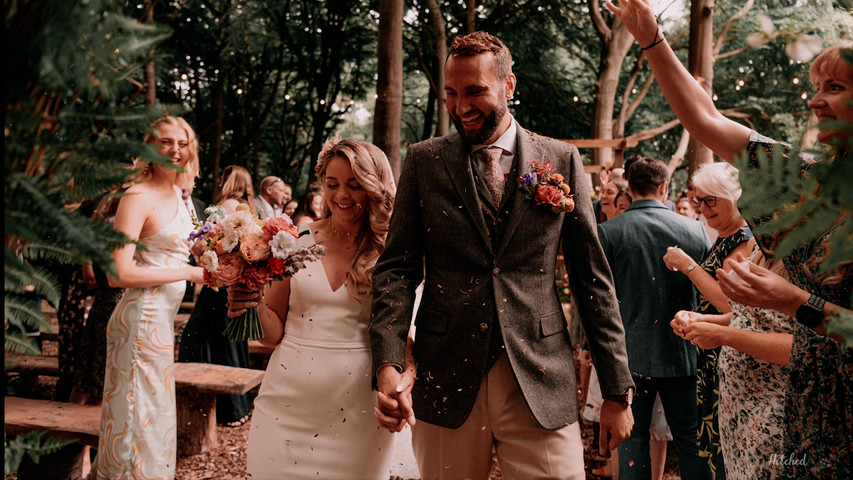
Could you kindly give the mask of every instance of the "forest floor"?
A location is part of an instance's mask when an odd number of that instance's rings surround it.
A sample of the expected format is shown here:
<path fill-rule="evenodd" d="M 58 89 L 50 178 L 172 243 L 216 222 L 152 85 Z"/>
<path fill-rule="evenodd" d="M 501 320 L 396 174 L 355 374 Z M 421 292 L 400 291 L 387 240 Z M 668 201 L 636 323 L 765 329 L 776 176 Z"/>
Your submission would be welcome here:
<path fill-rule="evenodd" d="M 239 427 L 217 426 L 218 446 L 213 451 L 197 455 L 178 458 L 176 469 L 176 480 L 233 480 L 246 478 L 246 450 L 250 421 Z M 588 473 L 604 464 L 605 460 L 593 445 L 593 429 L 591 425 L 581 423 L 582 437 L 584 445 L 584 461 L 588 472 L 587 479 L 600 478 Z M 28 384 L 29 391 L 15 393 L 34 398 L 53 398 L 56 377 L 39 376 L 37 381 Z M 673 480 L 680 479 L 677 467 L 677 460 L 674 456 L 674 447 L 670 445 L 664 480 Z M 391 472 L 418 472 L 410 455 L 398 455 L 400 464 L 394 466 Z M 495 459 L 490 479 L 498 480 L 502 478 L 499 465 Z M 408 480 L 416 478 L 411 474 L 407 476 L 392 475 L 389 480 Z M 6 475 L 6 480 L 17 480 L 17 474 Z M 409 446 L 405 442 L 401 442 L 404 448 Z M 14 386 L 14 380 L 7 379 Z M 257 394 L 257 388 L 251 392 Z"/>

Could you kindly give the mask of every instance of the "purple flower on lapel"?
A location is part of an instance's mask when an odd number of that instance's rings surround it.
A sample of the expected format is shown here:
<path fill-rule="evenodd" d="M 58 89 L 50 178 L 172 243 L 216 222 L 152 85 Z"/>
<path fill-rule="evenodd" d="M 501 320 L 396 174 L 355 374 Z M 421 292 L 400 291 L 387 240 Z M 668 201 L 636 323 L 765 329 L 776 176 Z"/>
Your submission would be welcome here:
<path fill-rule="evenodd" d="M 563 182 L 563 174 L 554 173 L 554 169 L 549 162 L 541 162 L 534 160 L 531 163 L 532 171 L 519 177 L 519 186 L 529 200 L 533 200 L 538 205 L 547 205 L 554 213 L 571 212 L 575 205 L 568 185 Z"/>

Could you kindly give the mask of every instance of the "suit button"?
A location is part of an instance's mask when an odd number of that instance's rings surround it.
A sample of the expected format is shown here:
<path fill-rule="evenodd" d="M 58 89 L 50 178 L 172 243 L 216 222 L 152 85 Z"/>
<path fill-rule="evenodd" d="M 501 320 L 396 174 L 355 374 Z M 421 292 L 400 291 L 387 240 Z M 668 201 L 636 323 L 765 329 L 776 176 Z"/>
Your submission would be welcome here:
<path fill-rule="evenodd" d="M 493 268 L 492 272 L 494 276 L 498 276 L 500 272 L 500 269 L 498 267 L 494 267 L 496 268 Z"/>
<path fill-rule="evenodd" d="M 480 324 L 480 330 L 484 332 L 488 330 L 488 324 L 484 322 Z"/>

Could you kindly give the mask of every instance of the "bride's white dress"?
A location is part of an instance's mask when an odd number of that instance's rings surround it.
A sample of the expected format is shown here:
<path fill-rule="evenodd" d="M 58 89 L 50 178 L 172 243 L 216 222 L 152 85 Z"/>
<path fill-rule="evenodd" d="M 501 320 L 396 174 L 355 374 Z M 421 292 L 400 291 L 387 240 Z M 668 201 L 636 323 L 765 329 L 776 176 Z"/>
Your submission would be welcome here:
<path fill-rule="evenodd" d="M 393 434 L 379 427 L 373 412 L 377 394 L 371 389 L 372 367 L 368 330 L 370 302 L 362 302 L 349 295 L 345 285 L 332 291 L 321 261 L 310 262 L 291 279 L 291 291 L 284 337 L 271 356 L 258 396 L 255 400 L 249 435 L 247 466 L 248 477 L 254 480 L 306 478 L 348 479 L 388 479 L 394 451 Z M 300 238 L 298 244 L 307 246 L 315 242 L 309 232 Z"/>

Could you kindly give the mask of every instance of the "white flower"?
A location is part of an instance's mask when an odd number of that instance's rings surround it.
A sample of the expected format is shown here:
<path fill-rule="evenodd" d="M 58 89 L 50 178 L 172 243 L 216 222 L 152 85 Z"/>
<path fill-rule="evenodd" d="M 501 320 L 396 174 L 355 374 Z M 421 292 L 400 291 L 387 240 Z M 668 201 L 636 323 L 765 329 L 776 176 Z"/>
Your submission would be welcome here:
<path fill-rule="evenodd" d="M 241 236 L 233 231 L 226 231 L 226 232 L 221 241 L 220 246 L 225 252 L 229 253 L 238 245 L 240 237 Z"/>
<path fill-rule="evenodd" d="M 200 266 L 204 267 L 207 271 L 213 273 L 218 269 L 218 257 L 215 251 L 207 251 L 200 257 L 199 262 Z"/>
<path fill-rule="evenodd" d="M 295 250 L 296 238 L 288 232 L 279 230 L 270 242 L 271 251 L 274 257 L 279 259 L 284 260 Z"/>
<path fill-rule="evenodd" d="M 261 236 L 263 232 L 261 226 L 258 225 L 257 218 L 251 212 L 241 211 L 237 211 L 223 218 L 221 223 L 226 233 L 226 237 L 233 233 L 237 239 L 245 235 L 250 234 Z"/>
<path fill-rule="evenodd" d="M 224 217 L 225 213 L 224 208 L 220 206 L 216 205 L 212 205 L 203 210 L 207 217 L 207 222 L 215 222 L 220 219 Z"/>

